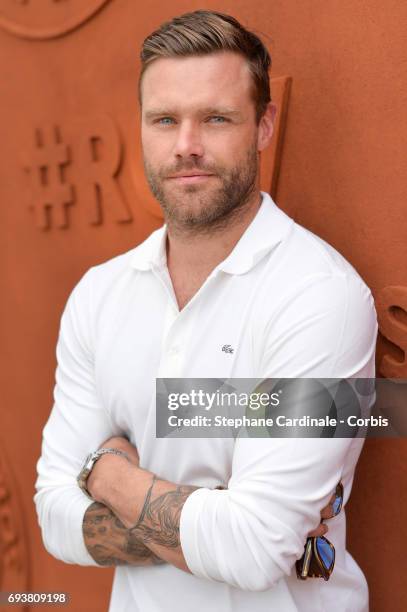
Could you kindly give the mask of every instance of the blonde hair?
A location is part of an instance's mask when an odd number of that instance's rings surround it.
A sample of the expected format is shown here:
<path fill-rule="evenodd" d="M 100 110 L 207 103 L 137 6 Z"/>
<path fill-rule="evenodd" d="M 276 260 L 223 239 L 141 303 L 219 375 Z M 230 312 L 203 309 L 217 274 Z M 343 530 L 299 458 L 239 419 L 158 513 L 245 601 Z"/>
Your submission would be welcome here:
<path fill-rule="evenodd" d="M 222 13 L 204 10 L 197 10 L 174 18 L 170 21 L 164 23 L 144 40 L 141 51 L 141 70 L 139 82 L 139 98 L 141 103 L 141 83 L 143 75 L 149 65 L 154 61 L 160 58 L 193 56 L 205 55 L 221 51 L 230 51 L 241 54 L 247 61 L 253 81 L 253 88 L 252 92 L 256 110 L 256 120 L 258 124 L 266 109 L 270 99 L 269 69 L 271 65 L 271 60 L 269 52 L 258 36 L 244 28 L 235 18 Z"/>

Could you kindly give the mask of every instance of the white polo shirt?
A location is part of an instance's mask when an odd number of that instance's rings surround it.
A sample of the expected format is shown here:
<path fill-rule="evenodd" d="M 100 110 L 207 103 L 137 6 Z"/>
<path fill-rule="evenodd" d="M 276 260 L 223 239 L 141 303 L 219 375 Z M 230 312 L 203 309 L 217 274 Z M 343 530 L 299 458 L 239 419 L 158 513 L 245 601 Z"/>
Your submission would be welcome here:
<path fill-rule="evenodd" d="M 377 324 L 372 294 L 350 264 L 332 247 L 284 214 L 265 192 L 258 213 L 229 256 L 216 267 L 190 302 L 179 312 L 166 264 L 166 226 L 152 233 L 146 241 L 134 249 L 88 271 L 72 291 L 63 314 L 57 349 L 55 402 L 45 429 L 34 498 L 45 546 L 52 555 L 70 564 L 97 565 L 86 549 L 82 533 L 83 516 L 91 502 L 78 487 L 75 479 L 87 454 L 112 435 L 125 434 L 139 451 L 141 466 L 172 482 L 202 487 L 191 494 L 182 509 L 180 528 L 181 544 L 191 575 L 168 564 L 148 567 L 118 566 L 115 573 L 109 612 L 236 612 L 280 610 L 286 612 L 356 612 L 368 610 L 368 592 L 365 577 L 345 547 L 345 510 L 329 522 L 328 538 L 336 548 L 336 565 L 328 583 L 321 579 L 297 580 L 294 564 L 301 557 L 308 532 L 319 524 L 321 508 L 325 506 L 341 477 L 347 502 L 356 464 L 364 441 L 360 439 L 180 439 L 155 437 L 155 377 L 228 378 L 321 377 L 373 377 Z M 219 484 L 227 485 L 227 491 L 211 490 Z M 226 343 L 234 352 L 221 351 Z"/>

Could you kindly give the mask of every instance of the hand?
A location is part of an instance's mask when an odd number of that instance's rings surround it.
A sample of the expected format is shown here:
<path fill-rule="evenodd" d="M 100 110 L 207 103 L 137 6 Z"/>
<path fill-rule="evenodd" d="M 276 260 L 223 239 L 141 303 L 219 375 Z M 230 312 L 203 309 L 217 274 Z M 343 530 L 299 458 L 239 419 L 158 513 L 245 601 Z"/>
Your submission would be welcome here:
<path fill-rule="evenodd" d="M 309 532 L 308 537 L 317 537 L 325 535 L 328 531 L 328 528 L 326 524 L 322 523 L 322 520 L 332 518 L 334 515 L 332 505 L 335 500 L 335 494 L 333 494 L 328 503 L 321 511 L 320 516 L 321 514 L 321 522 L 316 529 Z"/>
<path fill-rule="evenodd" d="M 120 436 L 115 436 L 107 439 L 99 448 L 113 448 L 121 450 L 127 453 L 132 464 L 139 466 L 139 456 L 136 447 L 131 444 L 127 438 Z"/>
<path fill-rule="evenodd" d="M 118 436 L 107 438 L 99 448 L 114 448 L 126 452 L 129 458 L 129 460 L 122 456 L 111 454 L 105 454 L 101 456 L 95 464 L 87 480 L 86 486 L 89 493 L 95 501 L 105 503 L 105 495 L 110 491 L 112 486 L 120 485 L 122 479 L 127 477 L 129 467 L 132 466 L 132 469 L 139 467 L 139 456 L 137 450 L 126 438 Z"/>

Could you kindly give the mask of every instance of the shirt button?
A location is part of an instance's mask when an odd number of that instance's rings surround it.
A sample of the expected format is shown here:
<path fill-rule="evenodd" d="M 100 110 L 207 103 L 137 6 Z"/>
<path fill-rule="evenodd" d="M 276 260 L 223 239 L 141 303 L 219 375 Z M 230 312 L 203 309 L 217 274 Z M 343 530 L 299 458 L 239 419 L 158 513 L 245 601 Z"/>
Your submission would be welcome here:
<path fill-rule="evenodd" d="M 170 350 L 170 354 L 175 355 L 179 354 L 180 350 L 179 346 L 173 346 Z"/>

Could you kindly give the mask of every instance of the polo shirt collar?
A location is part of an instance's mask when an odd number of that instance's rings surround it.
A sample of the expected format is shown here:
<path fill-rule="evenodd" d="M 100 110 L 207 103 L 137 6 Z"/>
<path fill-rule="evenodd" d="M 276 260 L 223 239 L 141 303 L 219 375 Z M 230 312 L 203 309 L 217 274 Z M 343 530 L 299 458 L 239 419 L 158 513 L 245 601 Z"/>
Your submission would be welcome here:
<path fill-rule="evenodd" d="M 270 195 L 261 191 L 262 201 L 259 210 L 228 257 L 219 264 L 217 268 L 229 274 L 244 274 L 250 270 L 267 254 L 284 239 L 287 234 L 294 223 L 292 219 L 276 206 Z"/>
<path fill-rule="evenodd" d="M 144 271 L 150 270 L 154 267 L 160 267 L 166 264 L 166 245 L 167 231 L 165 223 L 163 226 L 156 230 L 142 243 L 135 248 L 130 259 L 130 263 L 133 268 Z"/>
<path fill-rule="evenodd" d="M 228 257 L 219 264 L 216 269 L 231 274 L 244 274 L 252 268 L 268 253 L 283 240 L 295 222 L 280 209 L 276 205 L 269 194 L 261 191 L 262 200 L 259 210 Z M 130 263 L 133 268 L 146 271 L 156 267 L 166 266 L 166 249 L 167 227 L 165 223 L 161 228 L 155 231 L 140 245 L 134 249 Z"/>

